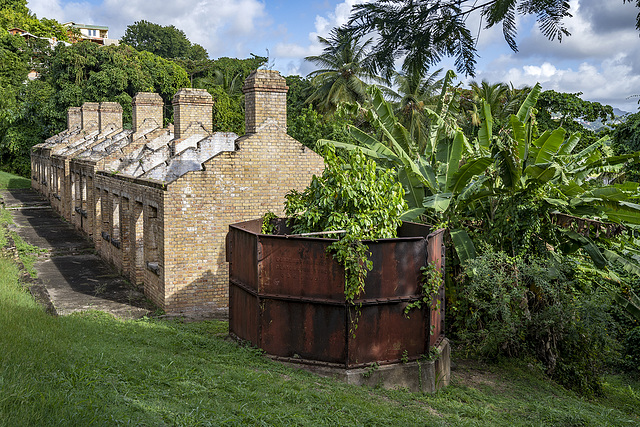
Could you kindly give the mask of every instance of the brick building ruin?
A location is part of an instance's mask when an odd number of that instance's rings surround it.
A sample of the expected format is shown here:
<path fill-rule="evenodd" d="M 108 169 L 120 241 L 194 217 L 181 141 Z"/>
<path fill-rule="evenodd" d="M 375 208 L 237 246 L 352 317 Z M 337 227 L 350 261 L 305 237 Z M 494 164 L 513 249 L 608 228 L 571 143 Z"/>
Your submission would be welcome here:
<path fill-rule="evenodd" d="M 111 102 L 89 103 L 68 110 L 68 129 L 33 147 L 31 154 L 32 186 L 51 201 L 53 209 L 93 240 L 98 253 L 134 284 L 142 285 L 148 298 L 168 313 L 193 313 L 212 314 L 228 308 L 228 265 L 225 260 L 225 239 L 229 224 L 259 217 L 269 210 L 282 215 L 285 195 L 291 189 L 301 190 L 307 186 L 313 174 L 321 174 L 324 167 L 322 158 L 286 134 L 286 94 L 288 89 L 283 78 L 275 71 L 259 70 L 253 72 L 244 82 L 246 135 L 238 138 L 234 133 L 212 132 L 212 96 L 203 89 L 180 89 L 173 98 L 174 124 L 163 128 L 163 101 L 156 93 L 139 93 L 133 98 L 132 129 L 123 129 L 121 105 Z"/>

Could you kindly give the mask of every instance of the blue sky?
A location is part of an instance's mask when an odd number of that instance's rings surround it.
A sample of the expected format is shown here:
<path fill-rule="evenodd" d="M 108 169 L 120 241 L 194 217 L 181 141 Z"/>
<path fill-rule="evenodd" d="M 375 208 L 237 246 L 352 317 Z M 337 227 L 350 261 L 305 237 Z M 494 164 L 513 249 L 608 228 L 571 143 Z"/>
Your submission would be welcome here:
<path fill-rule="evenodd" d="M 320 53 L 317 35 L 326 36 L 333 27 L 345 23 L 353 5 L 367 0 L 176 0 L 161 2 L 145 0 L 33 0 L 28 2 L 28 7 L 40 17 L 54 18 L 62 22 L 70 21 L 109 26 L 110 38 L 120 38 L 128 25 L 142 19 L 162 25 L 174 25 L 184 31 L 190 40 L 205 47 L 213 59 L 222 56 L 245 58 L 251 54 L 266 55 L 268 49 L 271 62 L 282 74 L 306 74 L 314 69 L 314 65 L 304 61 L 303 57 Z M 506 47 L 500 28 L 482 31 L 478 43 L 479 56 L 476 80 L 512 82 L 516 87 L 541 83 L 543 88 L 566 92 L 584 92 L 582 98 L 608 104 L 630 112 L 638 111 L 637 98 L 627 99 L 632 95 L 640 94 L 640 39 L 635 28 L 636 7 L 618 0 L 570 0 L 573 17 L 565 21 L 572 34 L 560 43 L 543 38 L 531 18 L 519 19 L 518 54 Z M 478 28 L 479 16 L 469 17 L 470 28 Z M 437 67 L 453 68 L 453 61 L 446 60 Z"/>

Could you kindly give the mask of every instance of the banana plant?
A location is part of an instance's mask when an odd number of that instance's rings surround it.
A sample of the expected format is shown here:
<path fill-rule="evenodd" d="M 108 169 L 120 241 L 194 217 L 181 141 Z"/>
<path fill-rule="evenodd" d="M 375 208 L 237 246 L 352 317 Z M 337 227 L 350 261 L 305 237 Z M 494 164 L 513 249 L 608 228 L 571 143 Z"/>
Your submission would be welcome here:
<path fill-rule="evenodd" d="M 418 143 L 394 115 L 392 107 L 383 97 L 381 91 L 373 86 L 371 90 L 371 106 L 365 110 L 369 122 L 377 132 L 375 137 L 353 126 L 348 127 L 348 133 L 358 143 L 354 144 L 327 140 L 317 141 L 320 146 L 328 144 L 348 150 L 358 149 L 376 160 L 380 166 L 396 170 L 399 180 L 403 185 L 409 209 L 402 217 L 403 220 L 413 220 L 425 214 L 438 223 L 446 223 L 460 206 L 473 201 L 481 192 L 482 174 L 493 162 L 493 158 L 486 156 L 478 157 L 461 130 L 452 126 L 452 121 L 432 110 L 426 109 L 430 124 L 426 143 Z M 461 261 L 476 256 L 472 241 L 463 229 L 452 229 L 450 232 Z M 446 115 L 453 101 L 453 97 L 447 97 L 445 93 L 436 109 Z"/>
<path fill-rule="evenodd" d="M 629 290 L 629 299 L 620 294 L 615 294 L 615 298 L 622 308 L 626 310 L 629 315 L 639 322 L 640 322 L 640 298 L 633 291 Z"/>
<path fill-rule="evenodd" d="M 640 152 L 619 156 L 604 156 L 600 148 L 608 142 L 608 137 L 604 137 L 578 152 L 573 152 L 580 139 L 580 134 L 567 135 L 563 128 L 547 131 L 534 138 L 534 107 L 541 90 L 540 85 L 536 83 L 517 113 L 510 117 L 510 128 L 503 130 L 499 136 L 491 134 L 492 124 L 491 110 L 485 102 L 481 108 L 482 122 L 478 135 L 478 144 L 483 150 L 491 150 L 497 178 L 487 182 L 490 203 L 495 207 L 503 198 L 508 201 L 535 188 L 541 188 L 546 195 L 543 200 L 549 214 L 560 213 L 571 215 L 578 221 L 589 218 L 612 223 L 621 224 L 630 229 L 640 229 L 640 205 L 634 202 L 640 199 L 638 183 L 627 182 L 623 184 L 604 185 L 599 177 L 604 173 L 611 175 L 620 172 L 626 162 L 636 162 L 640 160 Z M 640 254 L 638 242 L 632 238 L 624 240 L 617 249 L 612 248 L 612 240 L 599 237 L 595 239 L 571 230 L 561 229 L 557 237 L 561 244 L 558 248 L 564 252 L 573 252 L 579 248 L 584 249 L 598 269 L 616 264 L 629 273 L 640 275 L 638 260 L 632 257 Z"/>

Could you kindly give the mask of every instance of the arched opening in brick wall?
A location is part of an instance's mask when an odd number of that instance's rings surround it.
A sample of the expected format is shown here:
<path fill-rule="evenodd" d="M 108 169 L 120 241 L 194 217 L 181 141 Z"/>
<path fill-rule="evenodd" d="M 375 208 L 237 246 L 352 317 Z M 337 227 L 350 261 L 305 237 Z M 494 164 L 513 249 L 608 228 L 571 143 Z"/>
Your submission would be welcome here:
<path fill-rule="evenodd" d="M 120 200 L 119 195 L 113 194 L 112 203 L 112 216 L 111 221 L 112 227 L 110 235 L 111 235 L 111 243 L 117 246 L 119 244 L 121 235 L 120 234 Z"/>
<path fill-rule="evenodd" d="M 110 217 L 109 212 L 110 212 L 108 204 L 109 200 L 109 192 L 106 190 L 102 190 L 101 205 L 100 211 L 102 212 L 101 219 L 101 233 L 102 239 L 107 240 L 110 238 Z"/>
<path fill-rule="evenodd" d="M 132 249 L 132 265 L 134 266 L 132 278 L 132 282 L 136 284 L 142 284 L 144 281 L 144 272 L 145 268 L 144 264 L 145 260 L 144 255 L 144 230 L 143 207 L 142 203 L 136 201 L 133 210 L 132 222 L 133 224 L 133 230 L 131 230 L 131 234 L 133 242 Z"/>

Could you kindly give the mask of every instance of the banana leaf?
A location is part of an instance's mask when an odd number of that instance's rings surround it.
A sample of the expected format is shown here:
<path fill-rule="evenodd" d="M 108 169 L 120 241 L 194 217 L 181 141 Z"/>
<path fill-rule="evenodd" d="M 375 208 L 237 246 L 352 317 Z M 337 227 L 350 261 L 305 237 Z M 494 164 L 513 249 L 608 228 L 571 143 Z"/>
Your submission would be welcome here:
<path fill-rule="evenodd" d="M 542 182 L 548 182 L 555 178 L 559 176 L 562 170 L 561 166 L 555 163 L 547 163 L 543 164 L 536 164 L 528 166 L 525 170 L 525 174 L 529 179 L 533 179 Z"/>
<path fill-rule="evenodd" d="M 574 242 L 579 243 L 582 249 L 585 250 L 594 263 L 598 268 L 603 268 L 607 265 L 607 261 L 600 250 L 591 239 L 576 232 L 572 230 L 562 229 L 561 232 Z"/>
<path fill-rule="evenodd" d="M 478 132 L 478 140 L 481 147 L 488 150 L 491 144 L 492 139 L 493 139 L 492 135 L 493 119 L 491 113 L 491 109 L 489 103 L 483 99 L 481 109 L 482 115 L 484 120 L 482 122 L 480 128 Z"/>
<path fill-rule="evenodd" d="M 542 87 L 539 83 L 535 83 L 537 84 L 532 88 L 524 102 L 521 105 L 516 115 L 520 122 L 525 123 L 530 116 L 531 109 L 534 107 L 541 92 Z"/>
<path fill-rule="evenodd" d="M 461 131 L 457 131 L 454 138 L 453 142 L 450 147 L 448 159 L 446 163 L 447 167 L 446 176 L 446 188 L 450 188 L 453 184 L 455 175 L 459 168 L 459 163 L 462 158 L 462 154 L 464 147 L 466 137 L 464 135 Z"/>
<path fill-rule="evenodd" d="M 424 208 L 429 209 L 435 210 L 437 212 L 443 212 L 447 210 L 451 202 L 452 197 L 452 193 L 438 193 L 424 198 L 423 203 Z"/>
<path fill-rule="evenodd" d="M 579 133 L 573 133 L 567 140 L 560 148 L 560 149 L 557 154 L 560 156 L 563 155 L 570 155 L 573 150 L 580 140 L 581 138 L 581 134 Z"/>
<path fill-rule="evenodd" d="M 634 275 L 640 276 L 640 265 L 636 264 L 621 256 L 617 253 L 606 248 L 603 252 L 605 258 L 612 264 L 617 264 L 621 266 L 623 270 L 631 274 L 636 274 Z"/>
<path fill-rule="evenodd" d="M 453 177 L 451 185 L 448 189 L 454 194 L 457 194 L 465 188 L 471 179 L 484 173 L 489 166 L 494 162 L 490 157 L 479 157 L 481 158 L 476 158 L 469 161 L 460 168 Z"/>
<path fill-rule="evenodd" d="M 454 248 L 462 266 L 469 259 L 474 259 L 476 255 L 475 247 L 471 239 L 465 230 L 461 229 L 450 230 L 450 233 Z"/>
<path fill-rule="evenodd" d="M 615 298 L 618 303 L 633 317 L 640 322 L 640 299 L 634 292 L 630 290 L 630 300 L 621 295 L 617 293 L 615 294 Z"/>
<path fill-rule="evenodd" d="M 537 155 L 534 161 L 536 164 L 543 163 L 552 162 L 556 154 L 560 148 L 564 141 L 565 136 L 566 132 L 563 128 L 558 128 L 549 134 L 543 144 L 538 146 L 539 148 Z"/>

